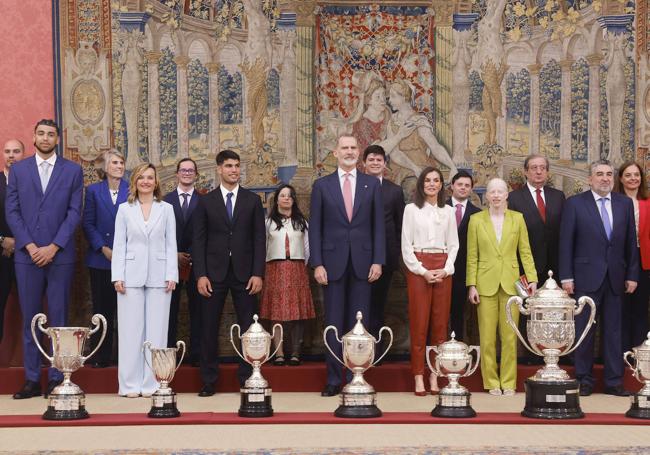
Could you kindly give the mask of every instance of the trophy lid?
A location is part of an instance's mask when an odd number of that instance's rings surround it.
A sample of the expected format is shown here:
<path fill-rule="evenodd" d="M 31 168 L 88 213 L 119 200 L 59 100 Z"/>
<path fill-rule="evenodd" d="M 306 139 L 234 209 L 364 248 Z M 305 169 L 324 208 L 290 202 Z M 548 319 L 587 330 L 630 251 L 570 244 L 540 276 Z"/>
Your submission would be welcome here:
<path fill-rule="evenodd" d="M 527 304 L 540 304 L 563 305 L 567 304 L 572 306 L 575 305 L 575 300 L 569 296 L 569 295 L 565 290 L 561 288 L 553 277 L 553 272 L 549 270 L 548 274 L 548 278 L 542 287 L 538 288 L 532 296 L 527 299 Z"/>
<path fill-rule="evenodd" d="M 468 349 L 468 345 L 463 342 L 455 339 L 455 333 L 453 330 L 451 334 L 451 339 L 442 343 L 438 346 L 438 350 L 439 354 L 446 353 L 444 354 L 462 353 L 466 353 Z"/>
<path fill-rule="evenodd" d="M 254 322 L 250 325 L 248 329 L 242 336 L 250 336 L 248 337 L 255 336 L 266 335 L 270 336 L 268 333 L 258 321 L 259 317 L 256 313 L 253 317 Z"/>
<path fill-rule="evenodd" d="M 358 337 L 373 337 L 366 329 L 361 321 L 363 317 L 361 311 L 356 312 L 356 319 L 357 321 L 351 331 L 350 331 L 343 337 L 349 337 L 353 336 Z"/>

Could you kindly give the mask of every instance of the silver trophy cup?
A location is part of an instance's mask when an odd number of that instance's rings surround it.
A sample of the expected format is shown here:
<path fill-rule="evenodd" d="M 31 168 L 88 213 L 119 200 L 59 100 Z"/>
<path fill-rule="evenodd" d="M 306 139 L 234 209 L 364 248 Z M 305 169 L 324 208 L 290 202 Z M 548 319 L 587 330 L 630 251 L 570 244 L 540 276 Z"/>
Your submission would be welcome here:
<path fill-rule="evenodd" d="M 362 323 L 362 312 L 357 312 L 356 317 L 357 321 L 354 328 L 340 339 L 336 327 L 332 325 L 325 328 L 323 336 L 325 346 L 338 361 L 352 372 L 353 378 L 343 389 L 341 395 L 341 403 L 335 412 L 335 416 L 355 418 L 381 417 L 382 413 L 376 404 L 376 393 L 373 387 L 365 381 L 363 373 L 377 363 L 384 357 L 392 345 L 393 341 L 393 334 L 391 329 L 385 326 L 380 329 L 378 341 L 365 329 Z M 334 330 L 336 339 L 342 346 L 342 360 L 336 355 L 329 345 L 327 339 L 328 330 Z M 383 331 L 390 333 L 390 341 L 384 353 L 375 361 L 375 345 L 381 342 Z"/>
<path fill-rule="evenodd" d="M 450 340 L 437 346 L 429 346 L 426 350 L 426 360 L 431 371 L 438 376 L 447 377 L 449 381 L 448 385 L 441 389 L 438 395 L 437 404 L 430 415 L 437 417 L 458 417 L 463 418 L 477 416 L 470 404 L 471 393 L 463 386 L 459 384 L 459 378 L 469 376 L 474 373 L 479 364 L 480 356 L 480 348 L 476 346 L 469 346 L 455 339 L 455 335 L 453 331 Z M 431 350 L 437 354 L 433 366 L 430 357 Z M 470 353 L 475 351 L 475 357 Z"/>
<path fill-rule="evenodd" d="M 530 378 L 525 381 L 526 389 L 526 406 L 521 415 L 536 418 L 559 419 L 580 418 L 584 416 L 579 405 L 579 386 L 576 380 L 571 380 L 567 372 L 558 366 L 559 358 L 571 353 L 582 343 L 595 319 L 596 309 L 594 301 L 588 296 L 581 297 L 577 303 L 552 279 L 553 273 L 549 270 L 547 282 L 525 301 L 519 296 L 510 297 L 506 305 L 506 317 L 509 324 L 525 347 L 532 352 L 544 357 L 545 365 Z M 575 344 L 575 324 L 574 317 L 580 314 L 587 304 L 591 309 L 587 325 Z M 512 317 L 511 308 L 516 304 L 521 314 L 529 317 L 527 324 L 527 342 L 523 337 Z"/>
<path fill-rule="evenodd" d="M 258 315 L 253 315 L 254 322 L 242 336 L 239 324 L 232 324 L 230 334 L 230 341 L 238 355 L 253 368 L 252 374 L 245 382 L 244 387 L 240 389 L 241 395 L 241 403 L 238 415 L 242 417 L 269 417 L 273 415 L 271 396 L 272 390 L 269 386 L 268 382 L 261 374 L 261 365 L 268 361 L 277 351 L 281 347 L 281 343 L 271 355 L 270 350 L 272 338 L 258 321 Z M 274 335 L 277 328 L 281 341 L 283 337 L 283 330 L 281 324 L 275 324 L 272 329 Z M 237 328 L 237 335 L 241 342 L 241 353 L 237 346 L 233 334 Z"/>
<path fill-rule="evenodd" d="M 147 416 L 154 418 L 163 418 L 178 417 L 181 415 L 177 408 L 176 394 L 169 386 L 182 362 L 186 351 L 186 347 L 184 342 L 179 340 L 176 344 L 176 348 L 152 348 L 152 344 L 148 341 L 143 342 L 143 349 L 149 350 L 151 357 L 151 364 L 144 358 L 160 385 L 159 389 L 152 396 L 152 407 Z M 182 349 L 180 360 L 176 361 L 178 351 Z"/>
<path fill-rule="evenodd" d="M 43 418 L 49 420 L 72 420 L 89 418 L 89 415 L 85 408 L 85 395 L 79 386 L 71 382 L 70 378 L 72 373 L 82 367 L 87 360 L 94 355 L 101 345 L 105 337 L 107 329 L 107 322 L 103 315 L 97 314 L 92 316 L 91 321 L 94 327 L 92 330 L 84 327 L 50 327 L 46 329 L 42 326 L 47 322 L 47 315 L 40 313 L 34 316 L 31 322 L 31 330 L 36 346 L 45 358 L 57 369 L 63 374 L 64 378 L 63 382 L 55 388 L 49 396 L 48 407 L 47 411 L 43 414 Z M 95 349 L 87 356 L 83 355 L 86 341 L 99 330 L 101 324 L 103 327 L 102 335 Z M 52 347 L 52 356 L 48 355 L 41 346 L 36 331 L 37 325 L 39 330 L 50 338 Z"/>
<path fill-rule="evenodd" d="M 624 353 L 624 360 L 631 370 L 636 379 L 644 384 L 641 390 L 631 396 L 631 407 L 626 413 L 627 417 L 646 419 L 650 419 L 650 333 L 648 333 L 648 338 L 640 345 Z M 629 357 L 634 359 L 634 365 L 630 364 Z"/>

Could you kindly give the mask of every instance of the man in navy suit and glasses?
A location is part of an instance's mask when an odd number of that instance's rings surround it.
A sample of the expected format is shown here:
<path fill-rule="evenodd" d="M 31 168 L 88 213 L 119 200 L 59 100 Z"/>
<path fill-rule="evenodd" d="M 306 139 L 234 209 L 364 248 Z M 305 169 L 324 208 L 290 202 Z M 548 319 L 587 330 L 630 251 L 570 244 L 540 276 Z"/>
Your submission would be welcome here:
<path fill-rule="evenodd" d="M 190 344 L 188 361 L 198 367 L 200 350 L 201 308 L 200 298 L 196 286 L 196 280 L 193 275 L 191 250 L 192 242 L 192 215 L 198 203 L 199 195 L 194 186 L 198 176 L 198 169 L 195 161 L 190 158 L 184 158 L 177 162 L 177 177 L 178 185 L 176 189 L 165 195 L 164 200 L 172 205 L 176 220 L 176 232 L 178 255 L 178 263 L 180 271 L 179 278 L 179 284 L 173 292 L 171 300 L 168 333 L 168 347 L 175 347 L 177 340 L 177 327 L 181 290 L 184 286 L 187 294 L 190 325 Z"/>
<path fill-rule="evenodd" d="M 590 190 L 571 197 L 565 202 L 560 228 L 560 241 L 559 274 L 563 289 L 577 299 L 585 295 L 594 299 L 601 322 L 602 332 L 602 346 L 604 361 L 604 393 L 619 396 L 630 395 L 622 386 L 624 372 L 621 330 L 622 294 L 635 292 L 639 270 L 639 258 L 636 249 L 636 232 L 632 200 L 623 194 L 612 192 L 614 180 L 614 169 L 608 161 L 602 160 L 591 163 L 589 179 Z M 592 374 L 594 337 L 595 327 L 591 327 L 585 340 L 575 351 L 575 374 L 580 384 L 580 396 L 588 396 L 593 392 L 594 378 Z M 588 319 L 588 311 L 583 311 L 575 320 L 576 335 L 582 334 Z"/>
<path fill-rule="evenodd" d="M 359 148 L 355 138 L 348 135 L 340 136 L 333 153 L 339 165 L 335 172 L 316 181 L 312 189 L 309 237 L 310 249 L 310 262 L 314 269 L 314 278 L 324 289 L 325 326 L 334 325 L 342 335 L 355 324 L 356 311 L 360 311 L 365 315 L 369 315 L 371 284 L 380 278 L 385 260 L 385 237 L 384 212 L 380 182 L 377 178 L 358 172 L 356 166 L 359 156 Z M 326 356 L 327 370 L 327 383 L 321 396 L 333 396 L 340 392 L 343 379 L 342 368 L 329 352 Z M 327 341 L 329 346 L 341 357 L 341 346 L 336 342 L 334 334 L 330 330 Z"/>
<path fill-rule="evenodd" d="M 8 224 L 15 236 L 15 267 L 19 301 L 23 319 L 23 355 L 26 380 L 22 389 L 13 395 L 14 399 L 23 399 L 41 395 L 40 376 L 40 355 L 31 334 L 31 321 L 34 315 L 42 310 L 43 297 L 47 296 L 48 308 L 48 326 L 66 326 L 72 279 L 76 260 L 75 241 L 75 232 L 81 220 L 83 177 L 81 166 L 56 154 L 55 149 L 59 139 L 59 127 L 53 120 L 45 119 L 37 123 L 34 132 L 34 142 L 36 154 L 13 165 L 10 172 L 6 201 L 6 214 Z M 62 381 L 62 373 L 50 367 L 46 396 Z"/>

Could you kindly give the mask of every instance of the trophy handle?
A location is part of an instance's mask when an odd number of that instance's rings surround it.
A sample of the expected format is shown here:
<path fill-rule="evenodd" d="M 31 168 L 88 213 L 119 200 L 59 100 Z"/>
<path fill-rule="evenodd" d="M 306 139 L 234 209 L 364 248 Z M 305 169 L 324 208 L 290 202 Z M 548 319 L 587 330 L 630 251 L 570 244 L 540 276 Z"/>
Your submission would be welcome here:
<path fill-rule="evenodd" d="M 579 315 L 584 308 L 586 302 L 590 307 L 590 316 L 588 322 L 583 331 L 583 332 L 577 342 L 570 350 L 566 351 L 563 355 L 567 355 L 571 353 L 579 346 L 586 336 L 591 327 L 594 322 L 595 317 L 596 313 L 596 307 L 594 301 L 590 297 L 586 296 L 582 296 L 578 301 L 578 306 L 573 315 Z"/>
<path fill-rule="evenodd" d="M 233 332 L 236 327 L 237 330 L 238 338 L 241 339 L 241 329 L 239 325 L 234 323 L 231 327 L 230 334 L 230 341 L 236 353 L 245 361 L 247 361 L 246 360 L 237 347 L 233 337 Z"/>
<path fill-rule="evenodd" d="M 270 358 L 274 357 L 279 350 L 282 346 L 283 342 L 283 328 L 281 324 L 277 323 L 273 325 L 272 330 L 272 335 L 275 335 L 276 329 L 277 328 L 279 328 L 280 332 L 280 342 L 273 353 L 268 357 Z"/>
<path fill-rule="evenodd" d="M 152 371 L 154 371 L 152 367 L 149 363 L 147 359 L 146 352 L 147 348 L 150 352 L 151 350 L 151 342 L 149 341 L 145 341 L 143 344 L 142 349 L 145 353 L 144 357 L 145 363 L 149 368 Z"/>
<path fill-rule="evenodd" d="M 183 340 L 178 340 L 176 344 L 176 348 L 178 352 L 182 346 L 182 353 L 175 370 L 176 371 L 179 369 L 182 363 L 184 357 L 186 353 L 186 346 Z"/>
<path fill-rule="evenodd" d="M 383 353 L 373 364 L 373 366 L 375 365 L 382 360 L 392 346 L 393 341 L 394 339 L 392 329 L 386 326 L 385 326 L 380 329 L 379 334 L 379 338 L 376 342 L 376 344 L 380 344 L 382 337 L 382 333 L 385 329 L 390 335 L 390 341 L 388 346 Z"/>
<path fill-rule="evenodd" d="M 641 382 L 644 382 L 639 378 L 638 374 L 638 370 L 629 362 L 628 357 L 631 356 L 635 359 L 634 353 L 631 351 L 626 351 L 623 356 L 624 362 L 628 365 L 632 372 L 634 377 Z"/>
<path fill-rule="evenodd" d="M 506 312 L 506 318 L 508 323 L 515 332 L 517 336 L 524 346 L 530 351 L 538 355 L 544 355 L 534 349 L 533 349 L 523 337 L 520 332 L 512 317 L 511 308 L 514 302 L 516 303 L 520 313 L 527 316 L 530 315 L 530 309 L 524 307 L 524 302 L 522 298 L 518 296 L 512 296 L 507 301 L 505 310 Z"/>
<path fill-rule="evenodd" d="M 97 313 L 92 316 L 91 321 L 94 327 L 88 334 L 88 338 L 98 331 L 101 325 L 103 329 L 100 339 L 98 343 L 92 352 L 87 356 L 81 356 L 81 364 L 83 365 L 87 359 L 91 357 L 95 354 L 102 344 L 106 335 L 107 331 L 107 322 L 105 318 L 102 314 Z"/>
<path fill-rule="evenodd" d="M 37 313 L 33 318 L 31 322 L 31 330 L 33 338 L 38 349 L 51 364 L 53 361 L 53 356 L 49 356 L 43 349 L 40 343 L 36 334 L 35 328 L 37 324 L 40 331 L 45 334 L 49 336 L 48 331 L 43 328 L 43 324 L 47 323 L 47 316 L 42 313 Z"/>
<path fill-rule="evenodd" d="M 480 347 L 478 346 L 470 346 L 468 350 L 468 354 L 470 354 L 473 350 L 476 354 L 473 366 L 470 359 L 470 364 L 468 372 L 463 376 L 469 376 L 473 374 L 476 370 L 478 367 L 480 363 Z"/>
<path fill-rule="evenodd" d="M 438 369 L 433 367 L 431 363 L 430 356 L 430 352 L 433 351 L 437 354 L 438 354 L 437 346 L 427 346 L 426 348 L 425 355 L 426 361 L 429 368 L 431 372 L 437 375 L 438 375 L 439 370 Z M 436 362 L 436 368 L 438 365 L 436 360 Z"/>
<path fill-rule="evenodd" d="M 336 327 L 332 325 L 331 325 L 327 327 L 326 327 L 323 333 L 323 337 L 324 343 L 329 352 L 333 355 L 336 360 L 344 366 L 345 366 L 345 364 L 332 350 L 328 344 L 327 339 L 327 333 L 330 329 L 334 329 L 336 339 L 341 345 L 343 340 L 339 339 L 338 332 L 338 331 Z"/>

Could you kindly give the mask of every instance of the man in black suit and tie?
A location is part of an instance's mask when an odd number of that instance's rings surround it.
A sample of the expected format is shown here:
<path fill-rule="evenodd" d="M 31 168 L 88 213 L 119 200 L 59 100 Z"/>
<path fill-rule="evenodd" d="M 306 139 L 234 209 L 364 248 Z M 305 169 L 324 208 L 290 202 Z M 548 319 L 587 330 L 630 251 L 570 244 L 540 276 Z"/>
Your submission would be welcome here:
<path fill-rule="evenodd" d="M 24 144 L 15 138 L 5 143 L 3 149 L 3 155 L 5 166 L 4 172 L 0 173 L 0 343 L 3 337 L 4 316 L 6 304 L 11 290 L 15 280 L 15 271 L 13 257 L 15 246 L 15 239 L 6 221 L 5 214 L 5 203 L 7 184 L 11 165 L 16 162 L 21 160 L 24 155 Z"/>
<path fill-rule="evenodd" d="M 466 271 L 467 253 L 467 237 L 469 220 L 471 215 L 481 210 L 469 201 L 473 188 L 473 178 L 467 171 L 459 170 L 452 178 L 450 187 L 452 192 L 451 198 L 446 201 L 454 209 L 459 241 L 459 250 L 454 265 L 455 272 L 452 278 L 452 294 L 450 318 L 451 331 L 455 332 L 456 340 L 462 340 L 464 336 L 464 310 L 467 303 Z"/>
<path fill-rule="evenodd" d="M 401 248 L 400 244 L 403 216 L 405 205 L 403 193 L 401 187 L 383 177 L 386 164 L 386 152 L 380 145 L 370 145 L 364 150 L 363 159 L 366 174 L 376 177 L 380 180 L 384 211 L 386 246 L 386 263 L 382 269 L 382 276 L 371 285 L 371 301 L 370 314 L 368 320 L 370 332 L 373 336 L 378 337 L 380 328 L 384 325 L 384 312 L 393 273 L 398 268 Z"/>
<path fill-rule="evenodd" d="M 526 177 L 526 185 L 510 193 L 508 199 L 508 208 L 522 213 L 528 230 L 529 239 L 538 278 L 542 285 L 548 277 L 548 271 L 552 270 L 556 277 L 558 272 L 559 238 L 561 216 L 565 200 L 564 193 L 547 185 L 549 166 L 549 161 L 545 156 L 533 154 L 527 157 L 524 162 L 524 173 Z M 524 362 L 530 364 L 542 362 L 541 358 L 525 350 Z M 526 337 L 526 318 L 520 318 L 520 329 Z M 524 270 L 520 265 L 522 275 Z"/>
<path fill-rule="evenodd" d="M 172 205 L 176 220 L 176 231 L 179 271 L 179 282 L 172 294 L 170 309 L 168 332 L 168 347 L 174 347 L 177 340 L 177 324 L 181 293 L 181 289 L 185 287 L 188 299 L 188 305 L 190 325 L 190 346 L 187 358 L 189 363 L 198 366 L 199 361 L 201 324 L 201 308 L 200 297 L 197 290 L 196 281 L 192 272 L 192 258 L 191 254 L 192 238 L 192 215 L 197 206 L 200 197 L 194 186 L 198 176 L 198 171 L 195 161 L 190 158 L 183 158 L 177 164 L 177 174 L 178 185 L 175 190 L 165 195 L 164 200 Z"/>
<path fill-rule="evenodd" d="M 218 378 L 218 359 L 217 355 L 219 324 L 227 293 L 231 292 L 238 323 L 243 331 L 248 330 L 255 312 L 257 301 L 255 296 L 262 288 L 265 265 L 266 243 L 264 213 L 260 197 L 239 185 L 240 173 L 240 156 L 232 150 L 223 150 L 216 156 L 217 172 L 221 180 L 219 187 L 201 198 L 194 214 L 193 227 L 192 257 L 198 292 L 202 295 L 202 310 L 200 374 L 204 384 L 198 396 L 206 397 L 214 395 L 216 382 Z M 241 386 L 252 371 L 249 365 L 240 360 L 239 369 L 239 379 Z"/>

